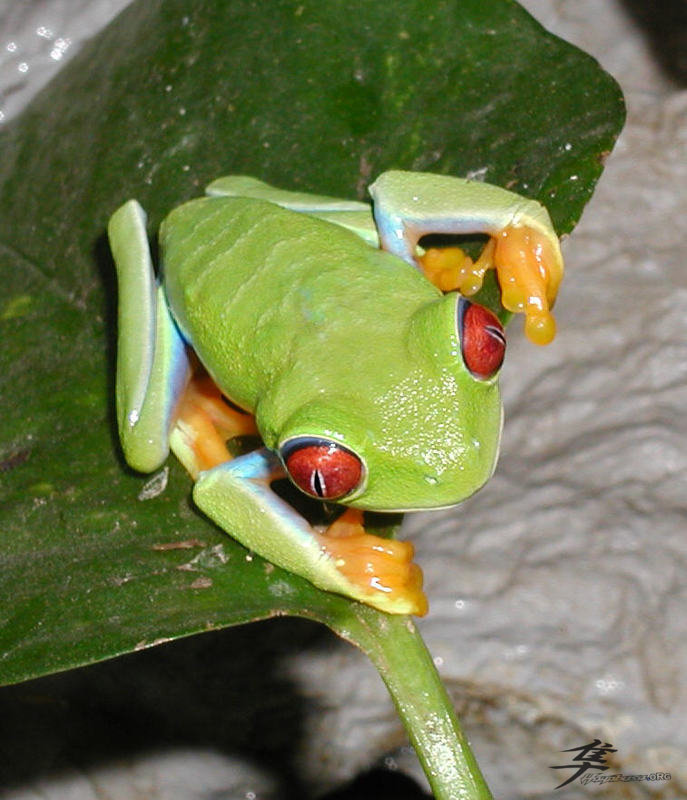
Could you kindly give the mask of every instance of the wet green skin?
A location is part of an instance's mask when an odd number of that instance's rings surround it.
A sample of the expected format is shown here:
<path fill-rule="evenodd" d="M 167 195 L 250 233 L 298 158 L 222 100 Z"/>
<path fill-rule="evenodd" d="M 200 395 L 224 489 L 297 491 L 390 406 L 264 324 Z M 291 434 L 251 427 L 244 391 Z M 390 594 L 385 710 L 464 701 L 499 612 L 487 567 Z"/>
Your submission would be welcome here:
<path fill-rule="evenodd" d="M 343 501 L 348 505 L 373 510 L 405 510 L 441 507 L 458 503 L 483 485 L 493 472 L 498 451 L 502 414 L 497 379 L 477 380 L 463 364 L 457 332 L 458 294 L 443 295 L 415 268 L 398 257 L 376 249 L 342 227 L 259 200 L 237 197 L 210 197 L 192 201 L 174 210 L 164 221 L 160 234 L 164 287 L 169 308 L 182 333 L 225 395 L 254 414 L 266 446 L 276 451 L 292 437 L 313 436 L 336 440 L 355 452 L 364 461 L 366 478 L 361 488 Z"/>

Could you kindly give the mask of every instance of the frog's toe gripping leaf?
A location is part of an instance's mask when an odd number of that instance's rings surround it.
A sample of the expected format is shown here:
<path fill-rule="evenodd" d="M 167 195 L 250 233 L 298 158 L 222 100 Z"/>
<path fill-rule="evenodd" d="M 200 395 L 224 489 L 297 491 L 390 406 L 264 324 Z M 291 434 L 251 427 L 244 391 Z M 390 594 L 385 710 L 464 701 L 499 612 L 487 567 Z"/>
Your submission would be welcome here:
<path fill-rule="evenodd" d="M 330 557 L 307 521 L 270 489 L 270 482 L 285 475 L 280 461 L 270 450 L 263 448 L 201 473 L 194 487 L 193 498 L 199 508 L 221 527 L 248 548 L 276 565 L 305 578 L 323 590 L 339 593 L 391 613 L 418 613 L 417 604 L 396 596 L 392 599 L 382 592 L 371 592 L 347 579 L 337 568 L 335 560 Z"/>
<path fill-rule="evenodd" d="M 119 292 L 116 394 L 118 428 L 125 457 L 130 466 L 142 472 L 154 471 L 166 458 L 169 451 L 169 435 L 178 401 L 188 380 L 190 370 L 184 343 L 169 313 L 163 289 L 156 283 L 145 226 L 146 220 L 144 211 L 136 201 L 131 200 L 118 209 L 109 221 L 108 233 L 117 271 Z"/>

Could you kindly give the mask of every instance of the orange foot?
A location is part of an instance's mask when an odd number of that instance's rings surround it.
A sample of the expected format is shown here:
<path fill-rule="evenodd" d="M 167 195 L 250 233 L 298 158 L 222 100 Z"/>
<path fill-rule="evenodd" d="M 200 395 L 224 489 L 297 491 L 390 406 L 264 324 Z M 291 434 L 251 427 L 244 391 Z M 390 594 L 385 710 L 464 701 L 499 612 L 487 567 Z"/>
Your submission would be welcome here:
<path fill-rule="evenodd" d="M 496 269 L 501 290 L 501 303 L 508 311 L 525 313 L 525 334 L 534 344 L 549 344 L 555 336 L 555 321 L 551 312 L 563 273 L 563 264 L 557 242 L 548 238 L 536 229 L 526 226 L 509 226 L 494 234 L 475 263 L 459 247 L 429 248 L 417 259 L 427 279 L 444 292 L 456 290 L 468 297 L 477 293 L 481 287 L 486 271 L 492 268 Z"/>
<path fill-rule="evenodd" d="M 526 226 L 509 226 L 497 235 L 493 259 L 497 271 L 502 294 L 501 301 L 506 310 L 525 313 L 525 334 L 535 344 L 545 345 L 552 341 L 556 331 L 555 320 L 550 310 L 554 304 L 563 272 L 563 265 L 556 240 L 555 245 L 538 231 Z"/>
<path fill-rule="evenodd" d="M 388 539 L 366 533 L 362 524 L 362 512 L 355 509 L 349 509 L 330 526 L 324 534 L 316 534 L 317 541 L 324 552 L 333 559 L 340 572 L 366 595 L 377 598 L 383 595 L 387 598 L 389 607 L 403 607 L 406 613 L 424 616 L 428 609 L 427 599 L 422 591 L 423 578 L 421 569 L 413 562 L 414 548 L 411 543 Z"/>
<path fill-rule="evenodd" d="M 210 377 L 203 371 L 198 371 L 192 378 L 184 394 L 179 407 L 175 424 L 170 437 L 171 448 L 195 481 L 200 472 L 232 459 L 226 445 L 227 440 L 236 436 L 257 434 L 254 417 L 227 404 L 219 390 Z"/>

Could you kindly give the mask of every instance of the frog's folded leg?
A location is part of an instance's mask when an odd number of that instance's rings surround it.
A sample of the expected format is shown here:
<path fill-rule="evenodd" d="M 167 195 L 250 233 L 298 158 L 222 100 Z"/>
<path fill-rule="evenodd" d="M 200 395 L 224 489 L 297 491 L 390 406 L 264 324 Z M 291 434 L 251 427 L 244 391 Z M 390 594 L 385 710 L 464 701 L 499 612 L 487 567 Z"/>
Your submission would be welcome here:
<path fill-rule="evenodd" d="M 108 233 L 117 272 L 119 289 L 116 393 L 117 419 L 121 443 L 127 463 L 135 469 L 144 472 L 154 471 L 163 463 L 169 453 L 169 436 L 178 404 L 191 373 L 184 342 L 169 312 L 163 289 L 156 283 L 146 230 L 146 215 L 137 201 L 131 200 L 118 209 L 109 220 Z"/>
<path fill-rule="evenodd" d="M 241 197 L 265 200 L 287 209 L 312 216 L 336 224 L 353 232 L 373 247 L 379 247 L 379 239 L 371 207 L 368 203 L 301 192 L 280 189 L 250 176 L 240 175 L 230 175 L 217 179 L 206 187 L 206 194 L 212 197 L 220 196 Z"/>

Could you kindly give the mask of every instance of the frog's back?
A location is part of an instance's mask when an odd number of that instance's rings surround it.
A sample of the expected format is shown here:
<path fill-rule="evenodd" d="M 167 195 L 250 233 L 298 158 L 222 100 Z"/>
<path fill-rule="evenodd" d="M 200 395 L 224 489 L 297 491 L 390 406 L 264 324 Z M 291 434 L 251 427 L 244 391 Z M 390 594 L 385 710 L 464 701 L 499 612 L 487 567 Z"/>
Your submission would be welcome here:
<path fill-rule="evenodd" d="M 236 402 L 253 410 L 261 391 L 298 360 L 307 358 L 314 375 L 335 358 L 345 372 L 347 353 L 351 353 L 351 369 L 375 336 L 383 337 L 388 346 L 401 345 L 407 319 L 418 306 L 437 296 L 438 292 L 416 269 L 396 258 L 371 247 L 348 230 L 265 202 L 244 198 L 216 197 L 194 200 L 174 210 L 161 225 L 160 239 L 165 285 L 170 308 L 182 332 L 223 390 Z"/>

